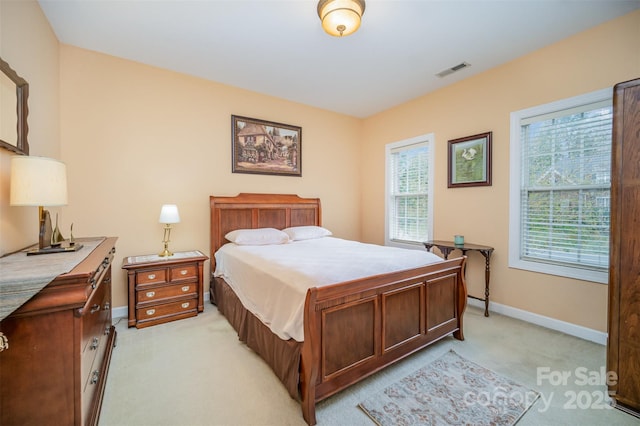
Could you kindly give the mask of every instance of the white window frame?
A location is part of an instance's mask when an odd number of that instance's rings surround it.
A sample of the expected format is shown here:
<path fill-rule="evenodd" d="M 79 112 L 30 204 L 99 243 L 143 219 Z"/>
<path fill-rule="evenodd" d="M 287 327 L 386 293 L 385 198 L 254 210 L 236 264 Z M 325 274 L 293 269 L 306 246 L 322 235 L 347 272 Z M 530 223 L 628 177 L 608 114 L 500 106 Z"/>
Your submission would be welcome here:
<path fill-rule="evenodd" d="M 394 240 L 390 239 L 390 229 L 392 198 L 391 192 L 393 183 L 391 173 L 391 155 L 392 151 L 402 148 L 419 147 L 417 146 L 425 145 L 429 147 L 428 167 L 428 188 L 427 192 L 428 202 L 427 208 L 428 214 L 427 223 L 428 235 L 428 239 L 433 239 L 433 208 L 434 192 L 433 188 L 434 176 L 435 140 L 434 134 L 431 133 L 391 143 L 385 145 L 385 245 L 413 249 L 425 249 L 422 241 L 411 242 Z"/>
<path fill-rule="evenodd" d="M 612 102 L 613 90 L 608 88 L 586 94 L 514 112 L 510 115 L 510 197 L 509 204 L 510 208 L 509 219 L 509 267 L 514 268 L 594 282 L 606 284 L 608 280 L 608 272 L 605 272 L 589 269 L 551 264 L 521 259 L 520 255 L 521 227 L 521 212 L 520 195 L 522 173 L 521 152 L 521 122 L 528 118 L 544 114 L 552 113 L 593 103 L 607 101 Z"/>

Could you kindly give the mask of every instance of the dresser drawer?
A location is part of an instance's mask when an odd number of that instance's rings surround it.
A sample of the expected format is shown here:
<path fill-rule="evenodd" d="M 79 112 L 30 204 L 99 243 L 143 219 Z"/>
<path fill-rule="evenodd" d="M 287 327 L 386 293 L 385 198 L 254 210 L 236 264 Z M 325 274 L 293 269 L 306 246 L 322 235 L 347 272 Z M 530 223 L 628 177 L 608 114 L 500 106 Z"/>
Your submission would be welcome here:
<path fill-rule="evenodd" d="M 81 381 L 83 391 L 91 380 L 93 366 L 98 366 L 102 363 L 111 331 L 111 295 L 110 280 L 111 270 L 109 268 L 102 281 L 98 283 L 97 287 L 93 292 L 83 310 L 82 323 L 81 372 Z"/>
<path fill-rule="evenodd" d="M 188 265 L 184 265 L 172 267 L 170 270 L 170 279 L 172 282 L 182 280 L 193 279 L 197 279 L 198 270 L 196 264 L 190 264 Z"/>
<path fill-rule="evenodd" d="M 136 284 L 154 284 L 167 282 L 167 268 L 159 268 L 157 269 L 136 272 Z"/>
<path fill-rule="evenodd" d="M 143 308 L 137 309 L 137 315 L 138 321 L 142 326 L 142 323 L 158 320 L 166 319 L 167 317 L 178 316 L 182 318 L 189 316 L 193 316 L 197 315 L 197 298 L 175 302 L 156 305 Z"/>
<path fill-rule="evenodd" d="M 82 318 L 82 338 L 81 349 L 84 354 L 92 345 L 95 346 L 95 339 L 102 336 L 111 324 L 110 288 L 109 281 L 105 284 L 103 280 L 93 292 L 84 308 Z M 110 276 L 110 272 L 108 272 L 106 276 Z"/>
<path fill-rule="evenodd" d="M 149 288 L 137 291 L 137 299 L 138 307 L 145 304 L 162 302 L 173 298 L 185 296 L 197 296 L 197 282 L 193 282 L 191 283 L 184 283 L 182 284 L 165 286 L 161 287 Z"/>

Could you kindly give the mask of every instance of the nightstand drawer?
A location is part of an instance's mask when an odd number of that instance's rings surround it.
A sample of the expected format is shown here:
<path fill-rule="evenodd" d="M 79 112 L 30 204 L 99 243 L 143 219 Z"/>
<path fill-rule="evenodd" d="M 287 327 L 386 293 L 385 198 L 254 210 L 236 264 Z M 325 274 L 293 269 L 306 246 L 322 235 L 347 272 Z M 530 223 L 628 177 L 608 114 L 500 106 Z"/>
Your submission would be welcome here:
<path fill-rule="evenodd" d="M 146 289 L 137 291 L 137 300 L 138 304 L 143 304 L 145 303 L 162 301 L 164 299 L 168 299 L 183 296 L 197 296 L 197 282 L 187 283 Z"/>
<path fill-rule="evenodd" d="M 137 317 L 139 322 L 142 322 L 191 312 L 195 315 L 197 314 L 197 299 L 190 299 L 181 301 L 151 306 L 143 308 L 137 309 Z"/>
<path fill-rule="evenodd" d="M 161 269 L 157 269 L 144 271 L 138 271 L 136 274 L 136 280 L 137 284 L 151 284 L 167 282 L 167 278 L 166 274 L 167 272 L 165 267 Z"/>
<path fill-rule="evenodd" d="M 197 264 L 192 264 L 188 265 L 183 265 L 170 268 L 170 279 L 172 282 L 182 280 L 192 279 L 196 279 L 198 275 Z"/>

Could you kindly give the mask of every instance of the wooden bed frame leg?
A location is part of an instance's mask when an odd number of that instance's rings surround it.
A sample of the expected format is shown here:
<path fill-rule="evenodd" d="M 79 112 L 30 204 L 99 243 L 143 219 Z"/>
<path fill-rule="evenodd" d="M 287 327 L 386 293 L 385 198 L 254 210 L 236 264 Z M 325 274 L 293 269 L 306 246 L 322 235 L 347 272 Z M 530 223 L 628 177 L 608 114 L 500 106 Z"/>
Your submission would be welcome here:
<path fill-rule="evenodd" d="M 303 417 L 307 424 L 311 426 L 316 425 L 315 406 L 315 402 L 308 403 L 310 402 L 302 400 L 302 407 Z"/>
<path fill-rule="evenodd" d="M 467 303 L 467 292 L 465 276 L 464 274 L 465 266 L 467 259 L 465 255 L 459 271 L 458 272 L 458 278 L 459 282 L 458 289 L 458 330 L 453 333 L 454 338 L 462 341 L 464 340 L 463 325 L 463 319 L 464 313 L 466 309 Z"/>
<path fill-rule="evenodd" d="M 316 383 L 320 361 L 319 354 L 314 353 L 314 346 L 318 346 L 315 340 L 319 340 L 318 321 L 315 310 L 316 294 L 315 287 L 307 291 L 305 303 L 304 320 L 304 340 L 301 352 L 301 381 L 300 386 L 302 411 L 304 420 L 311 426 L 316 425 L 316 413 L 315 409 L 316 389 Z"/>

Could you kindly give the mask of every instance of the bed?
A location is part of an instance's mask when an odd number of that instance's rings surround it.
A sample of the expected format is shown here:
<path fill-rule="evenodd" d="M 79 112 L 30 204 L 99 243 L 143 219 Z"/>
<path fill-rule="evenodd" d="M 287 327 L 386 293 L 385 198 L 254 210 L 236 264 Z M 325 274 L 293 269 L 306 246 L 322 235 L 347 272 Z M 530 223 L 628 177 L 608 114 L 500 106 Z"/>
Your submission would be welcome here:
<path fill-rule="evenodd" d="M 240 229 L 284 228 L 322 225 L 320 200 L 316 198 L 302 198 L 295 195 L 261 194 L 241 194 L 232 197 L 210 196 L 211 300 L 239 334 L 239 338 L 266 361 L 293 397 L 300 400 L 304 419 L 310 426 L 316 423 L 315 404 L 393 363 L 451 334 L 457 339 L 463 340 L 463 318 L 467 297 L 463 269 L 466 257 L 439 261 L 427 265 L 309 288 L 303 298 L 302 319 L 303 339 L 281 338 L 244 306 L 237 294 L 222 276 L 216 276 L 216 254 L 228 241 L 225 237 L 229 232 Z"/>

